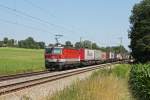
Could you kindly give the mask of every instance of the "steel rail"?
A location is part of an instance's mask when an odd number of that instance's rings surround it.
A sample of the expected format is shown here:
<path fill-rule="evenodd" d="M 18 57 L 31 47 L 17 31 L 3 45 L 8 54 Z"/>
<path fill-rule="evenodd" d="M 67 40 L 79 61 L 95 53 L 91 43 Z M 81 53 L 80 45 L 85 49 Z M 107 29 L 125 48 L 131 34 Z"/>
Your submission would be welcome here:
<path fill-rule="evenodd" d="M 50 73 L 50 71 L 46 70 L 42 71 L 32 72 L 24 73 L 16 74 L 12 75 L 0 76 L 0 82 L 5 81 L 12 79 L 14 79 L 26 77 L 40 75 Z M 51 73 L 52 73 L 52 72 L 51 71 Z"/>
<path fill-rule="evenodd" d="M 21 90 L 25 88 L 35 86 L 41 84 L 42 84 L 53 81 L 65 78 L 66 77 L 67 77 L 83 73 L 94 70 L 101 68 L 105 68 L 103 67 L 108 66 L 114 64 L 121 63 L 119 62 L 112 62 L 114 63 L 110 63 L 98 65 L 91 66 L 80 69 L 75 70 L 68 72 L 66 72 L 54 75 L 42 77 L 43 78 L 32 79 L 34 80 L 29 80 L 21 82 L 11 84 L 11 83 L 7 85 L 1 86 L 0 87 L 0 95 L 2 95 L 17 91 Z"/>
<path fill-rule="evenodd" d="M 47 70 L 43 71 L 34 72 L 24 73 L 12 75 L 0 76 L 0 82 L 3 81 L 7 81 L 7 80 L 20 78 L 32 76 L 44 74 L 49 73 L 49 71 Z"/>

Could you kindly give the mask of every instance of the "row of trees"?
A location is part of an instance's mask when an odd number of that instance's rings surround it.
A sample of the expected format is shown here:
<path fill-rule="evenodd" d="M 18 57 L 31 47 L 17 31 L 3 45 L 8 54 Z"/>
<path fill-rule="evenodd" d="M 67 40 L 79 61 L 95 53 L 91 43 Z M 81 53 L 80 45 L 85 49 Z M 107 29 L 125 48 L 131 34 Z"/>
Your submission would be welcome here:
<path fill-rule="evenodd" d="M 18 41 L 18 47 L 25 48 L 38 49 L 44 49 L 45 47 L 45 43 L 43 42 L 36 42 L 32 37 L 28 37 L 28 38 L 24 40 Z"/>
<path fill-rule="evenodd" d="M 78 49 L 81 48 L 87 48 L 91 49 L 89 48 L 95 49 L 99 49 L 99 46 L 95 43 L 90 42 L 92 41 L 86 40 L 85 41 L 79 42 L 77 42 L 73 45 L 70 41 L 66 41 L 65 44 L 66 47 L 74 47 Z"/>
<path fill-rule="evenodd" d="M 79 42 L 77 42 L 73 45 L 70 41 L 66 41 L 65 43 L 65 47 L 76 48 L 78 49 L 81 48 L 95 49 L 105 51 L 110 51 L 118 53 L 127 53 L 128 51 L 123 47 L 125 46 L 119 46 L 105 47 L 100 47 L 95 43 L 90 42 L 92 41 L 86 40 L 85 41 Z"/>
<path fill-rule="evenodd" d="M 28 39 L 18 41 L 13 39 L 9 39 L 6 37 L 2 40 L 4 41 L 0 41 L 0 47 L 15 47 L 24 48 L 37 49 L 43 49 L 45 47 L 45 43 L 43 42 L 37 42 L 31 37 L 26 38 Z"/>
<path fill-rule="evenodd" d="M 17 40 L 12 39 L 8 39 L 6 36 L 3 40 L 4 41 L 0 41 L 0 47 L 14 47 L 16 44 L 15 45 L 16 41 Z"/>
<path fill-rule="evenodd" d="M 45 43 L 43 42 L 37 42 L 31 37 L 26 38 L 28 39 L 18 41 L 13 39 L 9 39 L 6 37 L 2 40 L 4 41 L 0 41 L 0 47 L 13 47 L 24 48 L 39 49 L 43 49 L 45 47 Z M 106 47 L 99 47 L 96 43 L 92 43 L 92 42 L 88 40 L 85 40 L 81 42 L 77 42 L 74 44 L 70 42 L 72 41 L 66 41 L 64 45 L 66 47 L 70 48 L 74 48 L 78 49 L 81 48 L 96 49 L 104 51 L 111 51 L 119 53 L 121 52 L 123 53 L 127 53 L 127 51 L 123 46 L 119 47 L 121 46 Z M 50 46 L 54 46 L 54 44 L 50 44 Z"/>

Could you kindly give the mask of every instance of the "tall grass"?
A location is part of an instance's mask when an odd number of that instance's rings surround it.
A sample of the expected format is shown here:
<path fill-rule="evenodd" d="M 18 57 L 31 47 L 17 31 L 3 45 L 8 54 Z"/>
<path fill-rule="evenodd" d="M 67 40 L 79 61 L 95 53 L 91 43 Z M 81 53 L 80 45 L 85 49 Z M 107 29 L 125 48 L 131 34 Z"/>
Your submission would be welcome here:
<path fill-rule="evenodd" d="M 124 79 L 128 79 L 129 78 L 129 74 L 130 72 L 131 66 L 126 64 L 121 64 L 123 65 L 115 65 L 117 66 L 113 69 L 112 70 L 112 74 L 118 77 L 119 78 Z"/>
<path fill-rule="evenodd" d="M 75 82 L 74 84 L 70 86 L 59 92 L 58 92 L 51 97 L 48 97 L 48 100 L 130 100 L 132 99 L 129 92 L 128 88 L 127 77 L 128 77 L 127 73 L 129 72 L 130 68 L 128 65 L 117 65 L 116 68 L 110 71 L 105 69 L 106 70 L 100 70 L 96 72 L 93 73 L 90 77 L 85 80 Z M 126 67 L 128 68 L 123 68 Z"/>
<path fill-rule="evenodd" d="M 0 48 L 0 75 L 13 74 L 25 72 L 37 71 L 45 69 L 44 68 L 44 50 L 27 49 L 13 48 Z"/>

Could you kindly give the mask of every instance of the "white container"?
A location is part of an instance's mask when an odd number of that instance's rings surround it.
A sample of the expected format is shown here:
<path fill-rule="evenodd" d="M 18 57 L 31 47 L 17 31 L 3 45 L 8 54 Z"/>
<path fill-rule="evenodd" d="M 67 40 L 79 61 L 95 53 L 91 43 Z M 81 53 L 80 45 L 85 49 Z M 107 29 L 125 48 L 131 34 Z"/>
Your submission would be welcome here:
<path fill-rule="evenodd" d="M 115 57 L 115 53 L 111 52 L 109 54 L 109 59 L 114 59 Z"/>
<path fill-rule="evenodd" d="M 94 60 L 94 50 L 87 49 L 83 49 L 85 50 L 84 53 L 85 53 L 84 56 L 85 56 L 84 59 L 87 60 Z"/>
<path fill-rule="evenodd" d="M 123 59 L 120 53 L 117 54 L 117 59 L 122 60 Z"/>
<path fill-rule="evenodd" d="M 98 50 L 94 50 L 94 60 L 101 60 L 102 58 L 102 51 Z"/>

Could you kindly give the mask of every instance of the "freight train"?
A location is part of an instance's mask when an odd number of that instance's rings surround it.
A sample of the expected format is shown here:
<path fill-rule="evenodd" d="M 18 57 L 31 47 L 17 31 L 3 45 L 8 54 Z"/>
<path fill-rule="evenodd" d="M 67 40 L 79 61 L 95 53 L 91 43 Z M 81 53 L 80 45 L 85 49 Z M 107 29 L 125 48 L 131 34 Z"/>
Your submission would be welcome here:
<path fill-rule="evenodd" d="M 122 57 L 121 54 L 119 54 L 111 52 L 102 52 L 101 50 L 97 50 L 81 48 L 80 49 L 70 48 L 55 46 L 57 47 L 46 47 L 45 50 L 45 67 L 50 70 L 55 69 L 55 70 L 59 70 L 72 67 L 81 67 L 85 66 L 98 64 L 107 62 L 111 62 L 126 59 Z"/>

